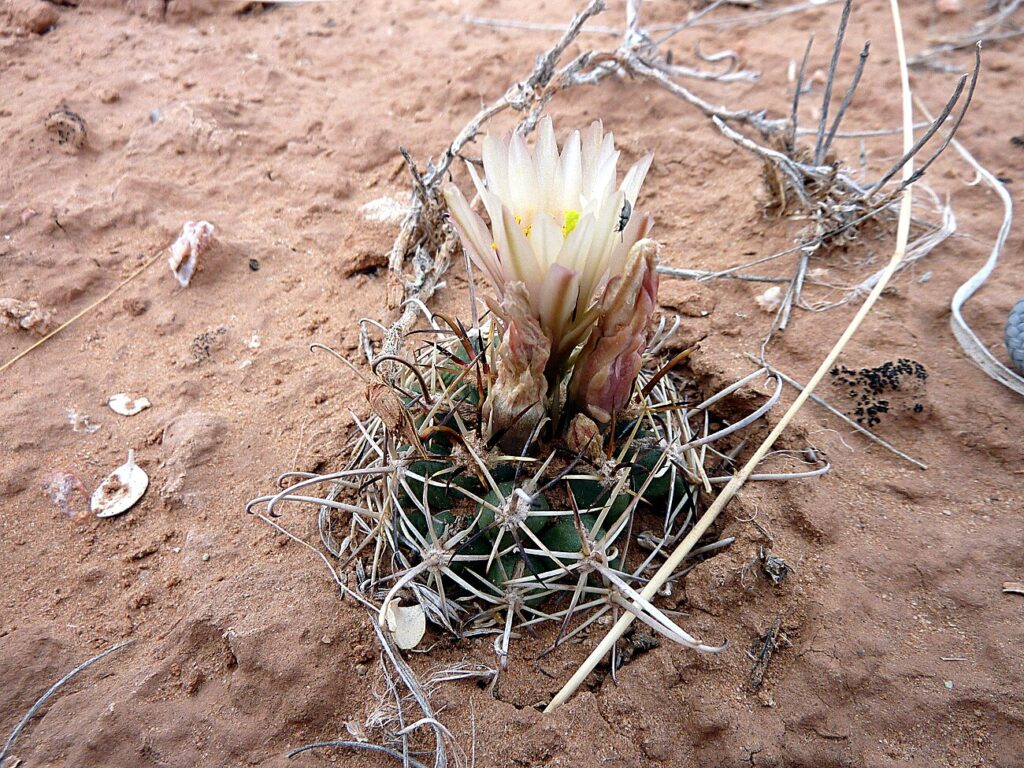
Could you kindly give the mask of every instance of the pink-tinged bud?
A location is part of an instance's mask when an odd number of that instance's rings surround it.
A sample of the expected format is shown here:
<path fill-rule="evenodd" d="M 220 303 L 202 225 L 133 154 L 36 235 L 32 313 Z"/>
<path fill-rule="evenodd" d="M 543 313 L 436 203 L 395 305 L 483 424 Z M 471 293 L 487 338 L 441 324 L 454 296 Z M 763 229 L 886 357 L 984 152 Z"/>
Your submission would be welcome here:
<path fill-rule="evenodd" d="M 657 266 L 657 245 L 653 240 L 645 239 L 636 243 L 629 252 L 623 273 L 608 283 L 600 309 L 602 314 L 575 364 L 568 391 L 570 404 L 574 411 L 585 413 L 599 423 L 606 423 L 629 402 L 634 382 L 642 366 L 642 356 L 647 346 L 650 323 L 656 306 L 658 282 Z"/>
<path fill-rule="evenodd" d="M 568 449 L 573 452 L 584 456 L 597 465 L 604 459 L 603 442 L 598 425 L 589 417 L 581 413 L 577 413 L 571 420 L 566 430 L 565 438 Z"/>
<path fill-rule="evenodd" d="M 504 450 L 518 452 L 545 413 L 545 402 L 548 384 L 544 374 L 551 350 L 551 342 L 544 334 L 538 321 L 531 312 L 528 293 L 524 283 L 516 281 L 506 284 L 499 313 L 506 327 L 495 355 L 495 378 L 484 405 L 484 417 L 489 420 L 491 434 L 503 433 L 498 442 Z"/>

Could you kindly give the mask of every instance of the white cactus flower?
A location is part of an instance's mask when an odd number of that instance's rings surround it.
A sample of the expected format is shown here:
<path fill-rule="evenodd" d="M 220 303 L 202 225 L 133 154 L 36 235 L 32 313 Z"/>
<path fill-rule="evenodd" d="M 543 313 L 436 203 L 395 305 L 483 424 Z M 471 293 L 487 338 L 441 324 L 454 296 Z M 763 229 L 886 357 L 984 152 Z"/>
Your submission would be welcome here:
<path fill-rule="evenodd" d="M 538 126 L 536 143 L 532 151 L 519 133 L 504 141 L 488 134 L 483 141 L 484 182 L 472 166 L 468 167 L 491 224 L 489 228 L 454 184 L 448 184 L 444 191 L 455 224 L 470 258 L 486 275 L 502 301 L 507 283 L 522 282 L 526 287 L 531 311 L 551 343 L 551 365 L 562 366 L 571 351 L 582 342 L 600 313 L 594 302 L 609 279 L 621 274 L 631 247 L 648 233 L 652 223 L 651 215 L 633 210 L 653 156 L 647 155 L 629 169 L 620 184 L 616 179 L 618 155 L 611 133 L 603 133 L 602 124 L 596 120 L 582 135 L 576 130 L 567 138 L 559 155 L 552 122 L 545 117 Z"/>

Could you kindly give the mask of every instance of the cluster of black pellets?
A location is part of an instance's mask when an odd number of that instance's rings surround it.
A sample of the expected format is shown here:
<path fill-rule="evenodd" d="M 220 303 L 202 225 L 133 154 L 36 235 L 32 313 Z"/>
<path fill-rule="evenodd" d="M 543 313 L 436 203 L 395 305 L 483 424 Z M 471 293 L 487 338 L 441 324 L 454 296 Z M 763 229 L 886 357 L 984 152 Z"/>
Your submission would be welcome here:
<path fill-rule="evenodd" d="M 878 367 L 855 370 L 842 366 L 836 366 L 830 372 L 836 385 L 848 387 L 848 394 L 855 404 L 852 414 L 861 426 L 873 427 L 879 424 L 881 415 L 889 412 L 891 406 L 890 397 L 892 393 L 900 390 L 901 386 L 908 378 L 921 384 L 925 382 L 928 375 L 925 368 L 921 363 L 905 358 L 901 358 L 893 362 L 886 362 Z M 921 413 L 924 407 L 921 403 L 915 402 L 912 407 L 913 413 Z"/>

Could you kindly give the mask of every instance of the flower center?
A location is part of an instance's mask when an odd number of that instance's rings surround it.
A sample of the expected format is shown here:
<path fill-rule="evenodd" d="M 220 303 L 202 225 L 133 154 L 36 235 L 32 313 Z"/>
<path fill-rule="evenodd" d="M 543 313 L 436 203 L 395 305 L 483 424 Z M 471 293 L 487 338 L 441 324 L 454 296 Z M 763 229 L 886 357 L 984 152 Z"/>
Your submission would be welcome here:
<path fill-rule="evenodd" d="M 564 222 L 562 228 L 563 236 L 566 237 L 575 229 L 580 218 L 580 211 L 570 209 L 565 211 Z"/>

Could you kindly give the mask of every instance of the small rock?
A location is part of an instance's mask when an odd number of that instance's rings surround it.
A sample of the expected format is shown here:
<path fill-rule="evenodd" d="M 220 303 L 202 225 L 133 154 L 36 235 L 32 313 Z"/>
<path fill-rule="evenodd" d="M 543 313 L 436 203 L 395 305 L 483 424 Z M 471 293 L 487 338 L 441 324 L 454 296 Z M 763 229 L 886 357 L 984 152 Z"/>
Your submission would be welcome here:
<path fill-rule="evenodd" d="M 161 489 L 161 496 L 167 498 L 176 494 L 182 489 L 187 471 L 205 463 L 213 452 L 220 446 L 224 437 L 227 433 L 227 421 L 223 418 L 213 414 L 198 411 L 190 411 L 176 418 L 165 427 L 162 434 L 161 445 L 166 457 L 164 463 L 169 475 L 168 479 Z"/>
<path fill-rule="evenodd" d="M 378 223 L 365 223 L 350 229 L 342 245 L 338 267 L 343 277 L 350 277 L 361 274 L 371 275 L 386 267 L 390 244 L 393 239 L 393 230 L 388 226 Z"/>
<path fill-rule="evenodd" d="M 59 19 L 59 14 L 51 5 L 41 0 L 10 0 L 7 10 L 14 27 L 28 33 L 42 35 L 46 33 L 56 25 Z"/>
<path fill-rule="evenodd" d="M 23 301 L 12 298 L 0 298 L 0 324 L 23 330 L 30 330 L 41 335 L 45 335 L 51 322 L 50 313 L 43 310 L 36 301 Z"/>

